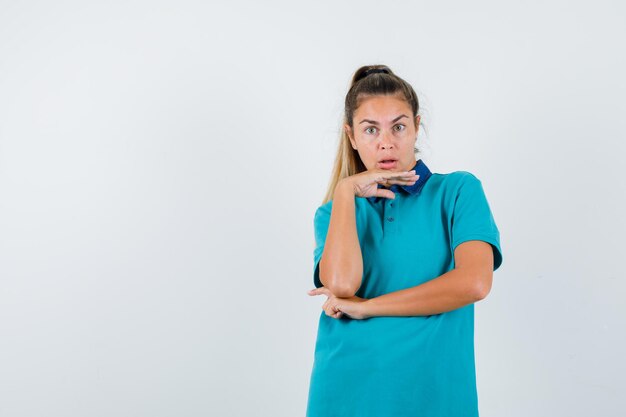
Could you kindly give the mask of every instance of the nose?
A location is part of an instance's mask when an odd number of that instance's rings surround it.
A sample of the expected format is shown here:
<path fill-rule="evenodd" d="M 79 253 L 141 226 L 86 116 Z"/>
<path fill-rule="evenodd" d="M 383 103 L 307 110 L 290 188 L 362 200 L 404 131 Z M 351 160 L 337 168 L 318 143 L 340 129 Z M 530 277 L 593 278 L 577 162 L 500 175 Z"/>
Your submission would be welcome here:
<path fill-rule="evenodd" d="M 392 138 L 391 139 L 391 134 L 387 132 L 382 132 L 380 136 L 381 140 L 380 144 L 383 149 L 389 149 L 393 147 Z"/>

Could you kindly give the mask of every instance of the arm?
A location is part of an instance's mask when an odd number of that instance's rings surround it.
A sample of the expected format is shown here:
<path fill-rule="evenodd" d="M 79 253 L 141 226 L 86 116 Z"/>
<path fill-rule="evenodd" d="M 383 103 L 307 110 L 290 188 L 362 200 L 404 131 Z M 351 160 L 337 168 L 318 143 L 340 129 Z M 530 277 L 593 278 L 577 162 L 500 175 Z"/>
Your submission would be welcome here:
<path fill-rule="evenodd" d="M 355 194 L 352 185 L 341 180 L 335 188 L 330 220 L 324 250 L 319 265 L 319 274 L 321 283 L 337 297 L 352 297 L 360 287 L 363 273 L 363 265 L 361 249 L 359 244 L 356 225 L 355 204 Z"/>
<path fill-rule="evenodd" d="M 490 291 L 492 281 L 494 261 L 492 246 L 488 243 L 477 239 L 460 243 L 454 251 L 455 263 L 455 268 L 448 272 L 434 279 L 417 286 L 386 294 L 368 300 L 362 303 L 365 317 L 386 316 L 402 316 L 433 315 L 453 310 L 475 302 L 485 298 Z"/>

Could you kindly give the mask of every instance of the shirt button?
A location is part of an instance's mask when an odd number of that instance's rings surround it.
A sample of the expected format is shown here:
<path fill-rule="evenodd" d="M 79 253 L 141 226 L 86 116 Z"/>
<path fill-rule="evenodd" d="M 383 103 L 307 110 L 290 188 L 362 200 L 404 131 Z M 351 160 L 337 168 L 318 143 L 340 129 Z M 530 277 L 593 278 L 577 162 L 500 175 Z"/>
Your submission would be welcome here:
<path fill-rule="evenodd" d="M 394 219 L 393 217 L 388 217 L 387 220 L 391 222 L 395 220 Z"/>
<path fill-rule="evenodd" d="M 393 203 L 390 203 L 390 206 L 393 206 Z"/>

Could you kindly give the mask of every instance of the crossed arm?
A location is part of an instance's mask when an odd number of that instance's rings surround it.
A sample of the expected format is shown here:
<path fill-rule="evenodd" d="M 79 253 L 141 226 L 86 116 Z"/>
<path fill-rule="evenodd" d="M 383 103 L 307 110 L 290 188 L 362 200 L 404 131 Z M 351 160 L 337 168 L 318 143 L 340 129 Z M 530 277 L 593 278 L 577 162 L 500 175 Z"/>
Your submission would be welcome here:
<path fill-rule="evenodd" d="M 386 294 L 364 301 L 361 306 L 365 315 L 369 317 L 378 316 L 408 316 L 437 314 L 453 310 L 478 301 L 486 297 L 491 288 L 493 273 L 493 250 L 489 243 L 477 239 L 460 243 L 454 251 L 455 263 L 455 268 L 448 272 L 420 285 Z"/>
<path fill-rule="evenodd" d="M 494 263 L 493 250 L 489 243 L 479 240 L 471 240 L 459 244 L 454 251 L 455 267 L 454 269 L 418 286 L 408 288 L 365 300 L 354 296 L 360 286 L 363 270 L 362 255 L 357 237 L 355 213 L 354 192 L 349 184 L 340 182 L 335 191 L 331 217 L 323 256 L 320 261 L 320 280 L 331 295 L 341 300 L 344 305 L 354 302 L 365 316 L 408 316 L 437 314 L 453 310 L 485 298 L 491 289 Z"/>

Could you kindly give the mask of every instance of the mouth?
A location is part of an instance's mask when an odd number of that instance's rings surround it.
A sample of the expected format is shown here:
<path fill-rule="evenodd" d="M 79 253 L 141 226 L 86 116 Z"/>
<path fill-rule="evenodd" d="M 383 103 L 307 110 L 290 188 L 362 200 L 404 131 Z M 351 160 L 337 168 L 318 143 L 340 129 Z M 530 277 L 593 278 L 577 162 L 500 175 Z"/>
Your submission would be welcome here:
<path fill-rule="evenodd" d="M 380 168 L 383 169 L 391 169 L 396 168 L 397 164 L 398 161 L 394 159 L 385 159 L 387 160 L 382 160 L 377 163 Z"/>

